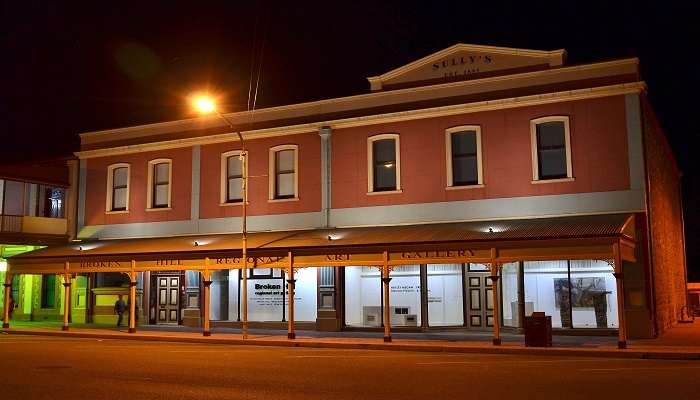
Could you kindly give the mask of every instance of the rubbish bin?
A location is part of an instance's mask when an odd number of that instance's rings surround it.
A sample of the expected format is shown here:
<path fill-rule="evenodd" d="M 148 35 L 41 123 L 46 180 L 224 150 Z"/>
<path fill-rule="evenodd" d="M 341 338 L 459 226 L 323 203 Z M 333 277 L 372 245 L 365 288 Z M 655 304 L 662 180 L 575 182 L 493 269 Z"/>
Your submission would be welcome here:
<path fill-rule="evenodd" d="M 552 347 L 552 329 L 551 316 L 546 316 L 544 312 L 533 312 L 531 316 L 526 316 L 524 321 L 525 335 L 525 347 Z"/>

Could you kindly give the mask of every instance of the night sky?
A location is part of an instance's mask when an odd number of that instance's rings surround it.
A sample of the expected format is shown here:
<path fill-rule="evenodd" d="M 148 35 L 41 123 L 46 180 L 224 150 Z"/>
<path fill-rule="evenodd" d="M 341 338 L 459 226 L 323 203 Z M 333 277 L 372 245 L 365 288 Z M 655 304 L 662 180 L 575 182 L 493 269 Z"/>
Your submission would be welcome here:
<path fill-rule="evenodd" d="M 682 170 L 688 263 L 691 280 L 700 281 L 700 177 L 700 164 L 693 156 L 699 128 L 697 94 L 700 90 L 700 57 L 698 53 L 700 1 L 648 1 L 610 2 L 505 2 L 489 1 L 375 2 L 353 1 L 341 6 L 331 2 L 255 2 L 251 1 L 189 2 L 111 2 L 2 1 L 2 94 L 0 98 L 0 128 L 3 162 L 66 155 L 79 148 L 78 133 L 189 117 L 185 96 L 194 90 L 210 89 L 226 96 L 225 112 L 246 110 L 251 70 L 261 72 L 257 108 L 364 93 L 369 92 L 368 76 L 378 75 L 456 43 L 464 43 L 547 50 L 567 48 L 569 65 L 634 56 L 640 57 L 642 76 L 649 86 L 649 95 Z"/>

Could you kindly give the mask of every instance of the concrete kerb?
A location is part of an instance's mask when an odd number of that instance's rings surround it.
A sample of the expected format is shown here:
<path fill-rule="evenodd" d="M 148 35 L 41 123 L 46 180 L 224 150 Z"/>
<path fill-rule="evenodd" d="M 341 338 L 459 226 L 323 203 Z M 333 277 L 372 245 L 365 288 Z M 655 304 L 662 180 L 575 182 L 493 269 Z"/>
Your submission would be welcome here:
<path fill-rule="evenodd" d="M 432 343 L 419 344 L 395 342 L 389 343 L 372 343 L 352 341 L 333 341 L 318 339 L 298 339 L 293 341 L 284 339 L 249 339 L 225 338 L 213 336 L 207 337 L 192 337 L 176 335 L 162 335 L 144 334 L 128 335 L 121 333 L 94 333 L 90 332 L 34 330 L 2 329 L 3 333 L 15 335 L 24 335 L 104 339 L 150 341 L 207 344 L 236 345 L 277 347 L 292 347 L 353 349 L 426 352 L 516 355 L 547 356 L 570 356 L 600 358 L 651 359 L 664 360 L 700 360 L 700 351 L 666 351 L 660 350 L 610 349 L 592 348 L 588 349 L 574 348 L 542 348 L 505 346 L 475 345 L 448 345 Z"/>

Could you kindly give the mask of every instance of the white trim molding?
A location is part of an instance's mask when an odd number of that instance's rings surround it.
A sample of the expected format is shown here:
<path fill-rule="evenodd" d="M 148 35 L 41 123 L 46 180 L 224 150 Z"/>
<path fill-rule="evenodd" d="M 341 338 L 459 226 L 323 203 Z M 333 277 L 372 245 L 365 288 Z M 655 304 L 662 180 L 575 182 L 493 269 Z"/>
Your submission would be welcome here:
<path fill-rule="evenodd" d="M 114 214 L 129 213 L 129 204 L 130 182 L 130 173 L 131 167 L 129 163 L 116 163 L 108 166 L 107 169 L 106 200 L 105 207 L 105 213 L 110 214 Z M 113 197 L 113 182 L 114 170 L 120 168 L 127 168 L 126 198 L 125 203 L 126 206 L 124 210 L 117 210 L 113 209 L 112 205 Z"/>
<path fill-rule="evenodd" d="M 570 116 L 547 116 L 530 120 L 531 145 L 532 163 L 532 183 L 539 183 L 558 182 L 573 181 L 571 150 L 570 127 Z M 537 145 L 537 125 L 548 122 L 563 122 L 564 128 L 565 149 L 567 174 L 566 178 L 546 179 L 539 179 L 539 169 Z"/>
<path fill-rule="evenodd" d="M 240 150 L 231 150 L 221 154 L 220 169 L 220 205 L 223 206 L 239 205 L 242 204 L 242 199 L 239 201 L 228 201 L 228 158 L 236 156 L 241 157 L 242 151 Z M 247 170 L 248 164 L 246 156 L 245 158 L 246 166 L 245 170 Z M 242 168 L 240 173 L 243 174 L 244 169 Z M 241 174 L 241 179 L 244 177 Z"/>
<path fill-rule="evenodd" d="M 622 95 L 633 93 L 637 94 L 646 90 L 646 84 L 640 81 L 606 86 L 491 100 L 413 110 L 321 121 L 296 125 L 279 126 L 240 132 L 246 140 L 316 132 L 323 127 L 338 129 L 362 126 L 472 113 L 538 105 Z M 193 146 L 238 141 L 238 133 L 230 132 L 222 134 L 152 142 L 81 151 L 73 153 L 80 159 L 85 159 L 187 147 Z M 147 126 L 133 127 L 133 129 L 158 129 L 162 126 L 171 129 L 179 123 L 192 123 L 188 120 Z M 90 133 L 80 135 L 113 135 L 117 139 L 122 131 L 127 131 L 132 128 L 123 128 L 119 130 Z M 411 88 L 413 92 L 422 90 L 425 88 Z M 384 95 L 394 91 L 375 93 Z"/>
<path fill-rule="evenodd" d="M 171 209 L 172 205 L 171 199 L 172 197 L 172 187 L 173 183 L 172 178 L 172 172 L 173 166 L 172 159 L 164 158 L 157 159 L 151 160 L 148 163 L 147 195 L 147 204 L 146 211 L 166 211 Z M 160 164 L 168 164 L 168 183 L 167 206 L 163 207 L 154 207 L 153 204 L 154 195 L 153 191 L 154 175 L 154 168 Z"/>
<path fill-rule="evenodd" d="M 299 171 L 299 153 L 298 155 L 299 146 L 295 144 L 286 144 L 272 147 L 269 150 L 269 162 L 268 175 L 269 177 L 268 182 L 269 191 L 268 202 L 294 201 L 299 199 L 298 181 Z M 276 198 L 276 167 L 275 163 L 276 157 L 276 153 L 285 150 L 294 150 L 294 196 L 289 198 Z"/>
<path fill-rule="evenodd" d="M 400 135 L 397 133 L 387 133 L 385 134 L 379 134 L 371 136 L 367 138 L 367 190 L 368 194 L 383 194 L 402 193 L 401 178 L 400 144 Z M 382 191 L 376 191 L 374 187 L 374 164 L 373 143 L 380 140 L 384 140 L 386 139 L 391 139 L 395 141 L 395 158 L 396 166 L 395 170 L 396 180 L 396 186 L 394 190 Z"/>
<path fill-rule="evenodd" d="M 445 130 L 446 169 L 447 185 L 448 190 L 475 188 L 476 187 L 482 188 L 484 185 L 483 176 L 481 134 L 481 127 L 478 125 L 463 125 L 449 128 Z M 461 185 L 455 186 L 453 180 L 452 149 L 452 137 L 453 133 L 468 132 L 470 131 L 474 131 L 476 136 L 477 176 L 477 184 L 469 185 Z"/>

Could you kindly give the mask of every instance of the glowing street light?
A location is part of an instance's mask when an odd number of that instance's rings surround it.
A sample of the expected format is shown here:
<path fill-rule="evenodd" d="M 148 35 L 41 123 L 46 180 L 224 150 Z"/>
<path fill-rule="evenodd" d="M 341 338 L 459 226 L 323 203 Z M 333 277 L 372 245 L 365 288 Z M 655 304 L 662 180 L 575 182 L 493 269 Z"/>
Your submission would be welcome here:
<path fill-rule="evenodd" d="M 243 262 L 242 293 L 243 297 L 242 304 L 243 313 L 242 330 L 243 339 L 248 339 L 248 312 L 247 289 L 248 262 L 247 251 L 247 179 L 248 179 L 246 158 L 247 154 L 244 138 L 238 129 L 237 133 L 241 146 L 241 151 L 240 155 L 242 176 L 241 182 L 242 196 L 242 258 Z M 217 110 L 215 98 L 205 95 L 199 95 L 192 98 L 192 103 L 195 109 L 201 114 L 215 114 L 225 122 L 232 130 L 236 130 L 231 122 Z"/>
<path fill-rule="evenodd" d="M 193 103 L 198 112 L 204 114 L 208 114 L 216 111 L 216 104 L 214 100 L 210 97 L 204 95 L 200 95 L 193 99 Z"/>

